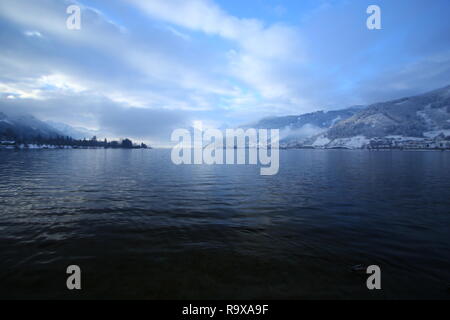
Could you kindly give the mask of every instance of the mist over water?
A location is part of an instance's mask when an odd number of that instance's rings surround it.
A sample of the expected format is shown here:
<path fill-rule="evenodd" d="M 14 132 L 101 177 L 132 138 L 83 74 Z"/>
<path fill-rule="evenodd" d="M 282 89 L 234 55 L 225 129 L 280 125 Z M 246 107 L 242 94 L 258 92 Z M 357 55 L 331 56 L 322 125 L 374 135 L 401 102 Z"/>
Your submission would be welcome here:
<path fill-rule="evenodd" d="M 0 298 L 142 298 L 146 299 L 295 298 L 450 298 L 446 287 L 450 281 L 450 152 L 378 152 L 335 150 L 280 150 L 280 170 L 277 176 L 260 176 L 258 166 L 228 165 L 173 165 L 169 150 L 37 150 L 33 151 L 0 151 Z M 350 267 L 357 264 L 378 264 L 382 271 L 382 291 L 372 292 L 366 289 L 366 275 L 351 273 Z M 73 292 L 66 289 L 66 267 L 72 264 L 80 265 L 82 272 L 82 291 Z"/>

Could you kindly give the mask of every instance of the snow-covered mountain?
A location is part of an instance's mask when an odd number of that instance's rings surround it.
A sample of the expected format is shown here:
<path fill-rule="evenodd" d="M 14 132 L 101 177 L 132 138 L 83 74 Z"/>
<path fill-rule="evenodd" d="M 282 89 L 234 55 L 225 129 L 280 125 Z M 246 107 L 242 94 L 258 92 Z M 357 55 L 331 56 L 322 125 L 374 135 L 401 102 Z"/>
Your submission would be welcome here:
<path fill-rule="evenodd" d="M 249 125 L 248 127 L 268 129 L 280 129 L 282 143 L 292 145 L 301 144 L 310 138 L 319 134 L 324 133 L 329 129 L 342 120 L 346 120 L 365 108 L 364 106 L 354 106 L 346 109 L 329 111 L 321 111 L 295 116 L 273 117 L 263 119 L 255 124 Z"/>
<path fill-rule="evenodd" d="M 0 112 L 0 139 L 5 140 L 14 140 L 18 139 L 25 140 L 36 138 L 39 136 L 45 139 L 51 138 L 55 138 L 63 135 L 59 131 L 47 124 L 30 115 L 7 115 L 4 113 Z"/>
<path fill-rule="evenodd" d="M 434 145 L 436 139 L 450 139 L 450 117 L 450 86 L 443 88 L 419 95 L 386 102 L 377 103 L 364 107 L 354 107 L 341 110 L 325 112 L 321 111 L 304 115 L 264 119 L 256 124 L 256 128 L 276 128 L 281 130 L 281 145 L 285 147 L 302 147 L 306 146 L 336 148 L 363 148 L 375 143 L 386 145 L 399 145 L 411 142 L 415 144 Z"/>
<path fill-rule="evenodd" d="M 42 139 L 50 139 L 60 137 L 70 137 L 74 139 L 90 139 L 94 136 L 99 137 L 99 132 L 80 127 L 75 127 L 62 123 L 50 121 L 45 122 L 38 119 L 31 115 L 25 114 L 16 115 L 10 114 L 7 115 L 0 111 L 0 140 L 32 140 L 40 136 Z"/>
<path fill-rule="evenodd" d="M 444 88 L 420 95 L 387 102 L 373 104 L 364 110 L 345 120 L 339 122 L 328 131 L 327 135 L 330 139 L 339 138 L 345 138 L 357 136 L 364 136 L 368 138 L 380 137 L 384 137 L 392 135 L 398 135 L 412 137 L 424 137 L 431 132 L 436 132 L 450 130 L 450 86 Z"/>
<path fill-rule="evenodd" d="M 437 143 L 436 139 L 449 140 L 450 134 L 450 85 L 443 88 L 419 95 L 371 105 L 349 118 L 337 123 L 325 133 L 311 139 L 310 144 L 317 147 L 337 147 L 360 148 L 366 147 L 376 142 L 385 145 L 393 145 L 402 146 L 413 144 L 431 147 Z"/>
<path fill-rule="evenodd" d="M 74 139 L 90 139 L 94 136 L 95 136 L 99 137 L 100 133 L 100 132 L 96 130 L 92 130 L 81 127 L 73 127 L 64 123 L 57 122 L 51 121 L 47 121 L 46 123 L 60 132 L 65 136 L 68 136 L 73 138 Z"/>

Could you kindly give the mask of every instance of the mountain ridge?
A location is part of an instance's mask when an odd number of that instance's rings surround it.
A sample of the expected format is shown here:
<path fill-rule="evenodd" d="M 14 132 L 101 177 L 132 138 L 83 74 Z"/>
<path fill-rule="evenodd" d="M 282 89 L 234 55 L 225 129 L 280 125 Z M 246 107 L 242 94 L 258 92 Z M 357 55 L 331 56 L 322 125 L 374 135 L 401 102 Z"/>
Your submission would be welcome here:
<path fill-rule="evenodd" d="M 413 96 L 375 103 L 365 106 L 353 107 L 325 112 L 321 111 L 295 116 L 268 118 L 262 119 L 256 124 L 256 128 L 280 129 L 281 140 L 280 144 L 285 148 L 306 147 L 324 148 L 329 147 L 357 148 L 370 147 L 371 141 L 383 139 L 404 141 L 409 140 L 420 140 L 427 141 L 431 139 L 450 137 L 450 85 L 435 90 Z M 296 130 L 302 131 L 302 136 L 289 134 Z"/>
<path fill-rule="evenodd" d="M 29 114 L 18 114 L 8 115 L 0 111 L 0 139 L 5 140 L 17 140 L 15 139 L 24 140 L 33 139 L 39 137 L 46 139 L 51 139 L 63 136 L 63 134 L 51 126 Z"/>

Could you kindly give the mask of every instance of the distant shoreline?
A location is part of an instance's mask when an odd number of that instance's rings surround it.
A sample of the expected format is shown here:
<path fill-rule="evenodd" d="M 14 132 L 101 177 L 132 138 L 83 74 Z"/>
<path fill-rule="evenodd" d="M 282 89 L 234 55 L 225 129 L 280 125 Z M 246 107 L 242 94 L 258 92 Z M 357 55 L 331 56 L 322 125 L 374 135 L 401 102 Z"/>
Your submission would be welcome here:
<path fill-rule="evenodd" d="M 45 150 L 171 150 L 173 147 L 158 147 L 136 148 L 120 148 L 122 147 L 115 148 L 93 147 L 83 147 L 61 146 L 57 146 L 45 145 L 47 146 L 29 147 L 5 146 L 0 145 L 0 151 L 22 151 Z M 450 149 L 402 149 L 398 148 L 388 149 L 380 149 L 358 148 L 280 148 L 280 151 L 304 150 L 325 151 L 358 151 L 381 152 L 398 151 L 409 152 L 413 151 L 418 152 L 418 151 L 422 152 L 426 151 L 429 152 L 449 152 Z M 227 150 L 227 147 L 222 149 Z M 241 149 L 247 149 L 246 147 Z"/>

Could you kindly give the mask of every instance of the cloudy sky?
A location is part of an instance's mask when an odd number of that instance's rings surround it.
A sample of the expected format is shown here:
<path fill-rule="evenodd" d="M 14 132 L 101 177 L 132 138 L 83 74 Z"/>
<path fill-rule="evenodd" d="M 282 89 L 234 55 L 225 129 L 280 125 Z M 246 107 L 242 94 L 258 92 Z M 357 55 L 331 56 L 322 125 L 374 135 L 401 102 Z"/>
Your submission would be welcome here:
<path fill-rule="evenodd" d="M 53 0 L 0 0 L 0 110 L 28 112 L 43 120 L 49 120 L 100 130 L 112 137 L 135 137 L 155 144 L 169 139 L 171 130 L 188 126 L 200 119 L 208 126 L 222 128 L 255 121 L 266 116 L 298 114 L 320 110 L 328 110 L 359 104 L 365 104 L 420 93 L 450 84 L 450 0 L 285 0 L 86 0 L 75 1 Z M 368 30 L 366 8 L 372 4 L 378 5 L 382 12 L 382 30 Z M 72 4 L 81 6 L 81 30 L 66 29 L 67 7 Z"/>

